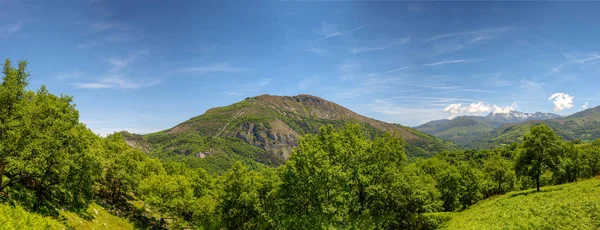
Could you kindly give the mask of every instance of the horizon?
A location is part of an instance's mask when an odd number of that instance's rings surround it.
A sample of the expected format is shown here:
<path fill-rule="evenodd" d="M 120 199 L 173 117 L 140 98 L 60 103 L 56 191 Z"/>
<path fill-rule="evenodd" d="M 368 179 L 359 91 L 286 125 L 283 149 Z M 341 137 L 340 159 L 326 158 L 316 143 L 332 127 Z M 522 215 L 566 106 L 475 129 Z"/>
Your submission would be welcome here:
<path fill-rule="evenodd" d="M 568 3 L 560 2 L 480 2 L 458 3 L 436 2 L 233 2 L 224 1 L 212 2 L 181 1 L 174 4 L 164 1 L 145 2 L 131 1 L 36 1 L 0 0 L 0 51 L 13 61 L 29 60 L 30 88 L 36 89 L 43 84 L 53 93 L 73 96 L 82 121 L 94 132 L 103 135 L 124 130 L 141 134 L 165 130 L 215 107 L 226 106 L 250 97 L 266 94 L 289 96 L 303 94 L 314 95 L 333 102 L 370 118 L 412 127 L 431 121 L 466 115 L 484 116 L 490 113 L 511 111 L 552 113 L 565 116 L 600 105 L 600 93 L 592 86 L 600 72 L 600 33 L 595 25 L 599 18 L 600 5 L 587 2 Z"/>

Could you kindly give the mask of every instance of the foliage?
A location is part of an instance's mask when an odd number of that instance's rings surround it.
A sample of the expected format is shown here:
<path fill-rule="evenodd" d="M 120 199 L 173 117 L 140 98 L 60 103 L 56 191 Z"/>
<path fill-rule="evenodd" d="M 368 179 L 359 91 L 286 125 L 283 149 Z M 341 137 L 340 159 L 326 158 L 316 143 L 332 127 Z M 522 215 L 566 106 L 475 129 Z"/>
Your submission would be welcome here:
<path fill-rule="evenodd" d="M 569 184 L 545 187 L 539 192 L 532 190 L 517 191 L 493 198 L 477 204 L 462 212 L 452 214 L 450 221 L 443 225 L 443 229 L 596 229 L 600 228 L 600 194 L 598 188 L 600 184 L 600 180 L 596 178 Z"/>
<path fill-rule="evenodd" d="M 516 170 L 521 175 L 528 176 L 536 181 L 537 189 L 539 192 L 541 175 L 546 170 L 556 170 L 559 164 L 561 152 L 561 144 L 560 140 L 550 128 L 543 124 L 541 125 L 532 127 L 528 133 L 523 138 L 522 150 L 516 160 Z"/>
<path fill-rule="evenodd" d="M 59 230 L 65 228 L 64 225 L 55 219 L 48 217 L 44 217 L 38 214 L 28 212 L 20 206 L 13 207 L 4 204 L 0 204 L 0 226 L 2 226 L 2 229 L 12 230 L 29 229 L 35 230 L 40 229 L 54 229 Z"/>

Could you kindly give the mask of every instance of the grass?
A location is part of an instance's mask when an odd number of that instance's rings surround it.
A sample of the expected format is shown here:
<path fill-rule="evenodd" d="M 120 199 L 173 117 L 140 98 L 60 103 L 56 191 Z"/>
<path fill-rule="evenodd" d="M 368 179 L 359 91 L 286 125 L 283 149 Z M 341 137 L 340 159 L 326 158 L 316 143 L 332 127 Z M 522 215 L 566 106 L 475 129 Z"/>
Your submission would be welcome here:
<path fill-rule="evenodd" d="M 527 190 L 509 193 L 483 201 L 461 212 L 451 214 L 451 219 L 443 225 L 443 229 L 600 229 L 600 177 L 587 180 L 563 185 L 543 187 L 539 193 L 534 190 Z"/>
<path fill-rule="evenodd" d="M 49 217 L 45 217 L 37 214 L 28 212 L 22 208 L 17 206 L 15 207 L 5 204 L 0 204 L 0 229 L 12 230 L 27 229 L 65 229 L 65 226 L 57 220 L 53 218 Z"/>
<path fill-rule="evenodd" d="M 92 203 L 83 215 L 70 212 L 66 211 L 61 212 L 61 217 L 64 218 L 68 226 L 77 229 L 91 229 L 89 230 L 98 229 L 116 229 L 114 230 L 123 229 L 134 229 L 134 225 L 126 220 L 110 214 L 104 208 L 99 205 Z"/>

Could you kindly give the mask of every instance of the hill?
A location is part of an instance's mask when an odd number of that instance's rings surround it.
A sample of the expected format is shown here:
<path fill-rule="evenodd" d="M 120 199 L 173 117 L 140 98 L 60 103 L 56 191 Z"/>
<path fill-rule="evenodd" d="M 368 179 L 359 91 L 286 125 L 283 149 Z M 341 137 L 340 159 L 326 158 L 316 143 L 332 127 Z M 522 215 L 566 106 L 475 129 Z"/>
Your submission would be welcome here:
<path fill-rule="evenodd" d="M 591 141 L 600 138 L 600 106 L 591 108 L 585 110 L 563 118 L 540 121 L 530 121 L 518 124 L 508 124 L 498 127 L 488 134 L 472 141 L 471 146 L 481 148 L 493 147 L 501 145 L 505 145 L 516 142 L 520 142 L 522 137 L 529 129 L 533 125 L 544 123 L 553 129 L 558 135 L 567 140 L 574 140 Z"/>
<path fill-rule="evenodd" d="M 566 117 L 561 117 L 557 115 L 549 113 L 523 113 L 514 111 L 507 114 L 490 114 L 484 117 L 478 116 L 463 116 L 457 117 L 451 120 L 446 119 L 429 122 L 420 126 L 414 128 L 440 138 L 451 141 L 464 147 L 481 149 L 497 147 L 521 141 L 522 136 L 528 131 L 531 126 L 543 123 L 548 125 L 558 134 L 566 140 L 577 140 L 588 141 L 600 138 L 600 106 L 582 111 Z"/>
<path fill-rule="evenodd" d="M 600 189 L 600 179 L 596 178 L 579 182 L 561 185 L 544 187 L 540 193 L 530 190 L 513 192 L 486 200 L 470 207 L 462 212 L 450 214 L 450 220 L 443 225 L 443 229 L 600 229 Z"/>
<path fill-rule="evenodd" d="M 285 96 L 262 95 L 243 100 L 228 106 L 209 109 L 204 114 L 190 119 L 172 128 L 162 131 L 141 136 L 132 134 L 127 135 L 126 140 L 132 145 L 155 152 L 174 153 L 205 158 L 218 164 L 227 164 L 232 158 L 241 159 L 251 159 L 265 164 L 276 165 L 283 163 L 289 156 L 293 147 L 297 145 L 299 137 L 305 134 L 317 133 L 322 125 L 331 125 L 335 127 L 340 127 L 346 123 L 359 123 L 367 135 L 373 137 L 386 131 L 395 132 L 402 136 L 407 142 L 407 152 L 409 156 L 430 156 L 443 149 L 457 149 L 455 145 L 409 127 L 383 122 L 360 115 L 342 106 L 318 97 L 309 95 Z"/>

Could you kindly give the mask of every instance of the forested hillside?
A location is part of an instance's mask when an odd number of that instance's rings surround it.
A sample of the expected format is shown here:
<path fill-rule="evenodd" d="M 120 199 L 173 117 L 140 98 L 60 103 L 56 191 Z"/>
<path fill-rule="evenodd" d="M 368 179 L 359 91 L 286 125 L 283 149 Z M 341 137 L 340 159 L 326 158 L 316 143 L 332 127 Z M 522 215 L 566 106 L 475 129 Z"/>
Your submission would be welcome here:
<path fill-rule="evenodd" d="M 170 129 L 141 136 L 125 134 L 127 141 L 131 144 L 163 158 L 170 158 L 180 159 L 186 156 L 194 156 L 204 159 L 198 163 L 210 171 L 223 171 L 228 168 L 236 161 L 243 161 L 251 167 L 255 167 L 256 162 L 263 164 L 275 166 L 279 165 L 289 158 L 293 148 L 297 146 L 299 137 L 306 134 L 317 134 L 321 126 L 330 125 L 336 128 L 341 128 L 347 123 L 358 123 L 368 138 L 373 138 L 386 132 L 395 132 L 407 141 L 406 147 L 407 155 L 412 158 L 421 157 L 429 157 L 442 150 L 450 150 L 459 149 L 456 145 L 421 132 L 409 127 L 383 122 L 362 116 L 334 103 L 321 98 L 309 95 L 283 96 L 262 95 L 257 97 L 247 98 L 240 102 L 227 106 L 210 109 L 201 115 L 190 119 Z"/>
<path fill-rule="evenodd" d="M 463 222 L 464 215 L 449 216 L 441 212 L 473 212 L 484 199 L 519 190 L 536 188 L 535 195 L 550 191 L 542 186 L 568 183 L 600 175 L 600 140 L 584 143 L 565 141 L 545 124 L 532 126 L 522 138 L 522 142 L 500 148 L 476 151 L 440 150 L 434 157 L 410 159 L 406 151 L 408 144 L 401 131 L 375 132 L 363 123 L 351 120 L 319 127 L 318 132 L 299 135 L 297 146 L 291 149 L 286 162 L 276 167 L 252 161 L 237 161 L 221 175 L 210 173 L 202 168 L 211 161 L 198 162 L 187 158 L 169 158 L 165 161 L 148 155 L 146 137 L 125 133 L 115 133 L 104 138 L 94 134 L 81 123 L 71 97 L 54 95 L 43 86 L 37 91 L 27 90 L 28 73 L 26 61 L 14 68 L 8 59 L 4 65 L 0 96 L 0 157 L 0 227 L 10 229 L 36 228 L 43 229 L 87 229 L 104 227 L 114 229 L 303 229 L 433 229 L 450 226 L 468 228 L 472 222 Z M 591 219 L 586 226 L 600 228 L 595 209 L 583 209 L 579 211 Z M 551 213 L 553 219 L 573 216 L 560 210 L 566 206 L 552 199 L 561 209 Z M 541 228 L 547 226 L 533 221 L 528 227 Z M 184 126 L 191 130 L 202 129 L 191 124 Z M 217 129 L 215 135 L 225 134 Z"/>

